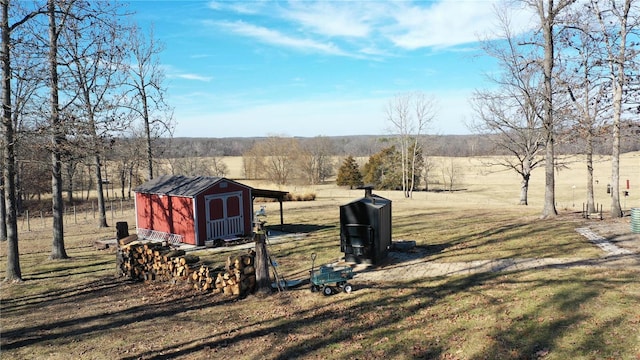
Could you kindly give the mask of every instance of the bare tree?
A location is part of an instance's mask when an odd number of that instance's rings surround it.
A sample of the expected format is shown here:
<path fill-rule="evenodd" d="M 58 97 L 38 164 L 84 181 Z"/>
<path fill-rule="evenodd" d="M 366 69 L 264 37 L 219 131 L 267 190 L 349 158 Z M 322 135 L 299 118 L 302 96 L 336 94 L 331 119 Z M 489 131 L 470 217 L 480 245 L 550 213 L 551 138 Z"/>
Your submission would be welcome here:
<path fill-rule="evenodd" d="M 154 178 L 154 154 L 153 140 L 164 134 L 172 135 L 173 127 L 172 109 L 166 103 L 164 97 L 165 90 L 163 86 L 164 78 L 164 72 L 160 66 L 158 58 L 163 49 L 163 45 L 154 38 L 153 29 L 146 37 L 140 28 L 136 28 L 131 35 L 133 59 L 130 68 L 130 77 L 128 82 L 130 101 L 129 108 L 142 120 L 144 128 L 146 145 L 146 155 L 148 175 L 147 181 Z"/>
<path fill-rule="evenodd" d="M 456 158 L 450 157 L 442 160 L 441 168 L 441 172 L 444 184 L 446 189 L 451 192 L 457 186 L 463 181 L 464 175 L 462 166 L 461 166 Z"/>
<path fill-rule="evenodd" d="M 244 152 L 242 156 L 243 164 L 243 176 L 247 179 L 258 179 L 263 175 L 264 163 L 264 159 L 262 155 L 259 147 L 254 144 L 250 149 Z"/>
<path fill-rule="evenodd" d="M 334 165 L 332 160 L 333 150 L 332 142 L 326 137 L 318 136 L 304 142 L 301 146 L 301 152 L 299 155 L 299 166 L 306 183 L 314 185 L 321 183 L 332 174 Z"/>
<path fill-rule="evenodd" d="M 63 214 L 64 212 L 62 194 L 63 189 L 62 178 L 62 148 L 65 137 L 62 120 L 60 116 L 58 62 L 58 42 L 60 34 L 70 14 L 70 10 L 73 5 L 74 1 L 58 5 L 55 0 L 47 0 L 47 7 L 49 43 L 49 51 L 48 56 L 50 95 L 49 103 L 50 109 L 49 119 L 51 132 L 52 191 L 53 238 L 53 244 L 50 259 L 63 259 L 68 258 L 64 244 L 64 233 Z"/>
<path fill-rule="evenodd" d="M 535 11 L 538 17 L 542 41 L 538 44 L 542 49 L 543 55 L 541 61 L 543 80 L 543 103 L 542 122 L 544 134 L 545 152 L 545 188 L 544 205 L 542 213 L 543 218 L 553 217 L 557 215 L 557 211 L 555 207 L 555 161 L 556 121 L 554 117 L 554 79 L 555 73 L 554 69 L 556 50 L 556 38 L 557 28 L 562 19 L 563 11 L 575 2 L 575 0 L 524 0 L 522 1 Z"/>
<path fill-rule="evenodd" d="M 103 191 L 102 156 L 105 146 L 109 146 L 111 138 L 124 129 L 127 124 L 124 116 L 118 113 L 120 98 L 116 91 L 123 83 L 125 73 L 123 70 L 125 45 L 121 39 L 127 30 L 118 23 L 118 6 L 104 1 L 95 3 L 90 16 L 81 18 L 75 17 L 70 19 L 65 27 L 60 49 L 69 83 L 67 87 L 71 87 L 73 92 L 66 95 L 71 98 L 75 96 L 74 111 L 78 116 L 75 132 L 75 141 L 93 157 L 98 203 L 98 227 L 107 227 L 105 200 Z"/>
<path fill-rule="evenodd" d="M 503 42 L 484 41 L 483 46 L 485 53 L 496 59 L 501 70 L 500 74 L 488 75 L 489 80 L 499 87 L 494 90 L 476 90 L 470 101 L 478 119 L 468 125 L 472 130 L 490 140 L 500 152 L 505 152 L 510 156 L 493 158 L 486 165 L 495 165 L 515 171 L 521 178 L 520 205 L 527 205 L 529 184 L 532 170 L 544 163 L 544 158 L 539 156 L 543 148 L 543 134 L 541 120 L 543 93 L 538 68 L 530 65 L 531 55 L 522 53 L 511 30 L 511 24 L 506 11 L 496 11 L 496 16 L 500 20 Z"/>
<path fill-rule="evenodd" d="M 35 12 L 29 13 L 10 25 L 9 20 L 9 14 L 10 0 L 1 0 L 0 4 L 2 13 L 1 25 L 2 37 L 2 102 L 3 112 L 2 116 L 3 150 L 3 191 L 6 223 L 7 251 L 7 263 L 5 277 L 5 281 L 22 281 L 21 269 L 19 259 L 18 240 L 17 221 L 15 172 L 14 129 L 12 120 L 11 85 L 11 32 L 34 16 Z"/>
<path fill-rule="evenodd" d="M 625 94 L 629 89 L 630 74 L 626 70 L 638 66 L 638 56 L 640 47 L 637 43 L 638 30 L 640 30 L 640 6 L 638 0 L 613 0 L 599 1 L 591 0 L 588 7 L 595 16 L 600 27 L 601 40 L 605 47 L 606 61 L 612 86 L 613 115 L 612 136 L 611 217 L 622 217 L 623 213 L 621 208 L 619 187 L 620 177 L 620 164 L 619 166 L 621 132 L 620 128 Z"/>
<path fill-rule="evenodd" d="M 405 198 L 411 198 L 415 187 L 416 169 L 416 163 L 420 149 L 419 138 L 434 119 L 436 114 L 436 99 L 421 92 L 402 94 L 397 96 L 389 102 L 386 108 L 386 114 L 388 122 L 390 123 L 397 138 L 401 161 L 402 188 Z"/>
<path fill-rule="evenodd" d="M 610 83 L 603 71 L 605 67 L 602 58 L 602 47 L 598 37 L 600 37 L 598 27 L 592 19 L 592 14 L 584 11 L 576 11 L 568 24 L 574 31 L 567 32 L 560 37 L 565 49 L 563 56 L 563 71 L 560 75 L 562 85 L 566 86 L 567 91 L 574 115 L 569 117 L 574 121 L 570 131 L 579 134 L 579 139 L 584 139 L 584 152 L 586 157 L 587 179 L 587 198 L 586 209 L 590 214 L 596 211 L 594 195 L 594 166 L 593 162 L 594 146 L 595 139 L 600 136 L 601 130 L 610 107 L 606 98 Z"/>
<path fill-rule="evenodd" d="M 289 183 L 294 173 L 298 155 L 300 152 L 300 147 L 299 143 L 295 138 L 276 136 L 270 136 L 264 140 L 255 143 L 250 152 L 253 156 L 261 159 L 260 163 L 263 167 L 260 172 L 269 180 L 278 185 L 285 185 Z"/>

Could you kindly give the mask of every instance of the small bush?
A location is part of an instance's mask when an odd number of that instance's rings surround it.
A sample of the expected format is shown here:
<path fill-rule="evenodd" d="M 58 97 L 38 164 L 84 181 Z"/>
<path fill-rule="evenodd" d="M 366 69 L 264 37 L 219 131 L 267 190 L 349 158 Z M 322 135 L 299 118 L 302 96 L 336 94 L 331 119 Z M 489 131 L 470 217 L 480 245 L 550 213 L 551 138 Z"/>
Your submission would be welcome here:
<path fill-rule="evenodd" d="M 316 193 L 312 193 L 296 194 L 289 193 L 284 196 L 283 201 L 312 201 L 316 200 Z M 276 202 L 277 200 L 278 199 L 268 198 L 256 198 L 256 202 Z"/>
<path fill-rule="evenodd" d="M 313 201 L 317 198 L 315 193 L 311 193 L 297 194 L 288 193 L 283 200 L 288 201 Z"/>

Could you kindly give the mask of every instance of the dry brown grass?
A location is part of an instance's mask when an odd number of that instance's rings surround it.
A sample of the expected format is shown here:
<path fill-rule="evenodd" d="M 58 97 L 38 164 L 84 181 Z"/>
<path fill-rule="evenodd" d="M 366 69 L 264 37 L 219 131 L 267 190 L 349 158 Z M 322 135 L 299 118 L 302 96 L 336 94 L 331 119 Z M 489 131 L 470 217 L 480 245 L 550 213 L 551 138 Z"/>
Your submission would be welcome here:
<path fill-rule="evenodd" d="M 640 359 L 640 271 L 637 264 L 624 267 L 570 268 L 549 268 L 409 280 L 398 279 L 366 282 L 353 279 L 354 292 L 326 297 L 309 291 L 306 286 L 270 296 L 235 299 L 208 293 L 195 293 L 182 284 L 134 283 L 114 278 L 115 260 L 113 252 L 93 250 L 93 240 L 114 237 L 115 228 L 97 229 L 91 217 L 81 224 L 66 223 L 65 238 L 70 261 L 46 261 L 52 243 L 49 228 L 20 232 L 20 258 L 25 282 L 18 284 L 2 284 L 0 299 L 2 359 L 312 359 L 316 358 L 337 359 Z M 393 200 L 394 238 L 413 239 L 430 250 L 424 262 L 447 262 L 514 257 L 562 257 L 601 258 L 602 252 L 574 231 L 577 226 L 608 223 L 584 221 L 571 204 L 572 194 L 561 191 L 582 177 L 580 168 L 562 170 L 558 176 L 558 201 L 561 214 L 557 219 L 540 221 L 541 172 L 534 174 L 530 207 L 518 206 L 518 179 L 506 173 L 483 173 L 479 160 L 470 158 L 462 192 L 416 193 L 411 201 L 391 192 L 377 192 Z M 294 193 L 316 193 L 316 201 L 284 203 L 286 229 L 302 235 L 270 247 L 282 274 L 289 279 L 307 278 L 311 252 L 319 254 L 315 264 L 333 262 L 339 258 L 338 206 L 361 196 L 363 191 L 324 186 L 283 188 Z M 625 155 L 622 178 L 639 179 L 640 154 Z M 231 251 L 199 251 L 202 261 L 214 267 L 222 265 Z M 596 168 L 600 178 L 597 201 L 608 205 L 606 191 L 607 166 L 603 162 Z M 278 203 L 266 203 L 269 224 L 276 225 Z M 113 221 L 128 221 L 133 232 L 133 212 L 115 212 Z M 638 204 L 639 194 L 633 186 L 627 205 Z M 7 250 L 0 248 L 0 271 L 4 271 Z M 580 194 L 576 183 L 575 200 Z"/>

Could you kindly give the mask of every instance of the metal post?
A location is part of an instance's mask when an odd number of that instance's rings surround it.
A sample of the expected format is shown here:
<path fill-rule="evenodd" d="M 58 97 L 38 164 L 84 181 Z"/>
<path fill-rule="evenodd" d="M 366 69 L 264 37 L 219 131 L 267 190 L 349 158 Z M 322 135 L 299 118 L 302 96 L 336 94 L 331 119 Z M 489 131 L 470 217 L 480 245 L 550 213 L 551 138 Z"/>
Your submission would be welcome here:
<path fill-rule="evenodd" d="M 25 213 L 27 224 L 27 231 L 31 232 L 30 225 L 29 210 L 26 210 Z"/>
<path fill-rule="evenodd" d="M 76 205 L 74 205 L 73 208 L 74 220 L 74 224 L 77 224 L 77 218 Z"/>

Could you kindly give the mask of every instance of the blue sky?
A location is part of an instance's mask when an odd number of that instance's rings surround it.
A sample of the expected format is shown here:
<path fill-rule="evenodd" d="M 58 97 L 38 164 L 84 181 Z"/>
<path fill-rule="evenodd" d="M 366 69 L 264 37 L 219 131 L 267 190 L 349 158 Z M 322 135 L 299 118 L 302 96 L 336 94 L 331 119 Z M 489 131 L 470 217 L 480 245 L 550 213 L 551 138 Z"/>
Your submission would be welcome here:
<path fill-rule="evenodd" d="M 166 45 L 160 59 L 165 72 L 169 104 L 175 108 L 176 137 L 241 137 L 279 135 L 290 136 L 330 136 L 386 133 L 389 127 L 384 108 L 398 94 L 416 90 L 432 94 L 438 102 L 438 114 L 428 132 L 434 134 L 468 134 L 465 124 L 473 115 L 468 105 L 468 97 L 474 89 L 492 86 L 484 81 L 484 74 L 495 70 L 494 63 L 479 51 L 477 39 L 492 35 L 495 24 L 492 0 L 386 1 L 371 0 L 363 1 L 139 1 L 129 2 L 137 23 L 147 29 L 153 24 L 155 37 Z M 517 23 L 525 29 L 529 18 L 521 12 Z"/>

